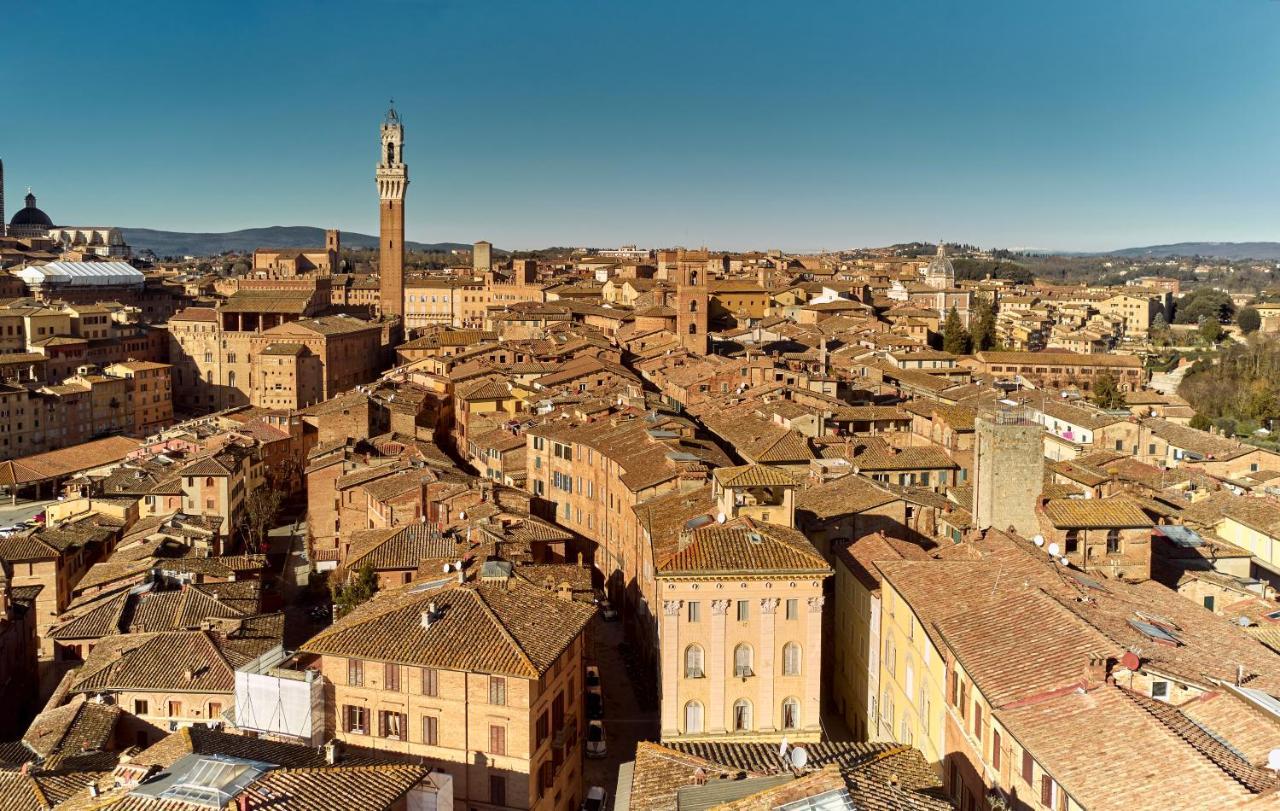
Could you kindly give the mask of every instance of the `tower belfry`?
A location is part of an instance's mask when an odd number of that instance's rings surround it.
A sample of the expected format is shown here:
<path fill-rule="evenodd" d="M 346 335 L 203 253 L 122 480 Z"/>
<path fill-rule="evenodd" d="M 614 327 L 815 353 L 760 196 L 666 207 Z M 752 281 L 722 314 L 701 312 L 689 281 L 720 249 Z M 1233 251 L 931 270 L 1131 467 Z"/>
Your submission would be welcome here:
<path fill-rule="evenodd" d="M 376 170 L 376 179 L 379 196 L 380 219 L 379 264 L 380 288 L 380 312 L 385 315 L 403 316 L 404 280 L 404 199 L 409 181 L 407 167 L 403 159 L 403 125 L 392 101 L 381 128 L 380 155 Z"/>

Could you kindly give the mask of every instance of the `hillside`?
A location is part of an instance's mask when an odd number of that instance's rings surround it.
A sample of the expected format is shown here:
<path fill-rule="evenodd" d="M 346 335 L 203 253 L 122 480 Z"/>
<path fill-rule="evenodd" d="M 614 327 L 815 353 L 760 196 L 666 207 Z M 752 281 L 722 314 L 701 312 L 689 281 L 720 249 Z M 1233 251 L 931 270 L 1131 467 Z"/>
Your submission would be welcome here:
<path fill-rule="evenodd" d="M 121 229 L 127 242 L 136 251 L 152 250 L 157 256 L 209 256 L 228 251 L 248 252 L 258 248 L 303 247 L 323 246 L 326 230 L 317 227 L 301 226 L 273 226 L 220 233 L 190 233 L 126 227 Z M 348 247 L 377 248 L 378 237 L 351 232 L 342 232 L 342 244 Z M 430 244 L 407 242 L 409 251 L 445 251 L 457 249 L 470 250 L 471 245 L 462 243 L 444 243 Z"/>
<path fill-rule="evenodd" d="M 1127 248 L 1109 252 L 1105 255 L 1132 258 L 1157 258 L 1198 256 L 1232 260 L 1256 259 L 1265 260 L 1280 260 L 1280 242 L 1185 242 L 1172 244 Z"/>

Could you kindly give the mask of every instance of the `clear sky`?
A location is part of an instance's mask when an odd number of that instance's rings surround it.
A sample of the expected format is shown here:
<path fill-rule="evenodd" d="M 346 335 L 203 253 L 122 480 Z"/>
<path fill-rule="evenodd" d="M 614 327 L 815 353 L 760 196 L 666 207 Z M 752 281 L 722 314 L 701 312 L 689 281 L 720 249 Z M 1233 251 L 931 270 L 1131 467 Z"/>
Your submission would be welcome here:
<path fill-rule="evenodd" d="M 424 241 L 491 241 L 502 248 L 620 244 L 819 249 L 941 238 L 992 246 L 1095 250 L 1180 240 L 1280 240 L 1280 3 L 1273 0 L 899 0 L 807 2 L 736 0 L 413 0 L 202 2 L 53 0 L 5 4 L 0 62 L 0 142 L 10 214 L 29 184 L 56 222 L 203 231 L 301 224 L 375 233 L 377 128 L 391 96 L 403 117 L 411 182 L 406 208 L 409 238 Z"/>

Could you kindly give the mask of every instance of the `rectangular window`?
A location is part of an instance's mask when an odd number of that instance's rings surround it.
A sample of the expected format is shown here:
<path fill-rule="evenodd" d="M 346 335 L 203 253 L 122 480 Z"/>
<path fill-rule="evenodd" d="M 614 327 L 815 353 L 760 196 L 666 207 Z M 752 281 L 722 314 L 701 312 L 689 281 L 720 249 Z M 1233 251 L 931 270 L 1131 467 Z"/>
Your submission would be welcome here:
<path fill-rule="evenodd" d="M 358 659 L 348 659 L 348 665 L 347 684 L 351 686 L 363 686 L 363 661 Z"/>
<path fill-rule="evenodd" d="M 1168 697 L 1168 693 L 1169 683 L 1166 681 L 1152 681 L 1152 697 L 1157 699 L 1166 700 Z"/>
<path fill-rule="evenodd" d="M 1021 772 L 1022 780 L 1028 785 L 1032 785 L 1033 775 L 1033 759 L 1029 751 L 1024 749 L 1022 755 L 1022 763 Z"/>
<path fill-rule="evenodd" d="M 1001 735 L 998 729 L 993 728 L 991 759 L 992 765 L 995 770 L 999 772 L 1001 765 Z"/>
<path fill-rule="evenodd" d="M 785 619 L 790 621 L 798 619 L 798 599 L 794 598 L 788 598 L 785 603 Z"/>
<path fill-rule="evenodd" d="M 506 682 L 504 677 L 490 677 L 489 684 L 489 703 L 495 705 L 506 705 Z"/>
<path fill-rule="evenodd" d="M 346 732 L 356 734 L 368 734 L 367 717 L 367 709 L 363 707 L 349 705 L 344 707 L 344 724 Z"/>
<path fill-rule="evenodd" d="M 544 710 L 539 716 L 536 723 L 535 748 L 541 747 L 542 742 L 549 736 L 549 717 L 547 711 Z"/>
<path fill-rule="evenodd" d="M 738 600 L 736 606 L 737 616 L 737 620 L 741 622 L 746 622 L 749 618 L 749 603 L 745 600 Z"/>
<path fill-rule="evenodd" d="M 421 695 L 436 697 L 438 693 L 437 669 L 433 668 L 420 668 L 420 673 Z"/>
<path fill-rule="evenodd" d="M 506 728 L 498 725 L 490 725 L 489 730 L 488 753 L 494 755 L 502 756 L 506 754 Z"/>
<path fill-rule="evenodd" d="M 168 715 L 171 717 L 178 717 L 182 716 L 183 706 L 181 701 L 168 701 Z"/>
<path fill-rule="evenodd" d="M 981 746 L 983 739 L 982 723 L 983 711 L 981 706 L 975 698 L 974 705 L 973 734 Z"/>
<path fill-rule="evenodd" d="M 438 718 L 435 716 L 423 716 L 423 743 L 427 745 L 438 745 Z"/>
<path fill-rule="evenodd" d="M 401 713 L 389 711 L 379 711 L 379 732 L 381 737 L 402 740 L 405 726 L 405 716 Z"/>
<path fill-rule="evenodd" d="M 147 700 L 135 699 L 133 703 L 133 713 L 137 716 L 144 716 L 149 714 L 149 705 Z"/>
<path fill-rule="evenodd" d="M 697 601 L 690 601 L 687 605 L 687 614 L 688 622 L 695 623 L 700 621 L 700 603 Z"/>
<path fill-rule="evenodd" d="M 398 664 L 392 663 L 384 663 L 384 689 L 391 691 L 399 691 L 401 686 L 400 683 L 400 668 Z"/>
<path fill-rule="evenodd" d="M 506 806 L 506 778 L 500 775 L 490 775 L 489 779 L 490 793 L 490 804 L 501 806 Z"/>
<path fill-rule="evenodd" d="M 1041 780 L 1041 803 L 1046 807 L 1052 809 L 1054 806 L 1054 787 L 1052 778 L 1047 775 L 1042 775 Z"/>

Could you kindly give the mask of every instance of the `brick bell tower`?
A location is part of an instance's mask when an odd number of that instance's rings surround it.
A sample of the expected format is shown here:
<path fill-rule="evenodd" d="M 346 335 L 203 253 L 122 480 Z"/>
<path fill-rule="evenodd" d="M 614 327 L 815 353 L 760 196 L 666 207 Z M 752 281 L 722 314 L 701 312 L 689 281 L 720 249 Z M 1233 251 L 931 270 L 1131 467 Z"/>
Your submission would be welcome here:
<path fill-rule="evenodd" d="M 403 160 L 403 125 L 392 103 L 381 127 L 381 151 L 376 170 L 376 179 L 379 195 L 380 221 L 380 254 L 379 265 L 380 287 L 380 313 L 385 316 L 403 316 L 404 284 L 404 199 L 409 181 L 407 167 Z"/>
<path fill-rule="evenodd" d="M 678 262 L 676 273 L 676 312 L 677 332 L 682 345 L 691 352 L 705 355 L 708 350 L 708 308 L 709 300 L 708 271 L 703 263 L 682 260 Z"/>

